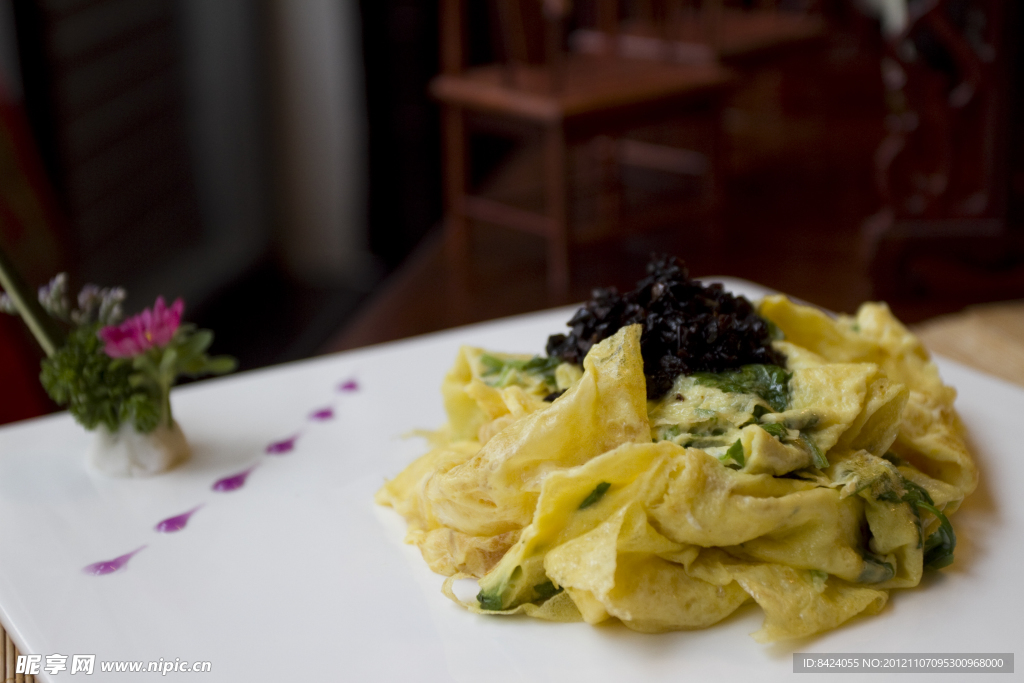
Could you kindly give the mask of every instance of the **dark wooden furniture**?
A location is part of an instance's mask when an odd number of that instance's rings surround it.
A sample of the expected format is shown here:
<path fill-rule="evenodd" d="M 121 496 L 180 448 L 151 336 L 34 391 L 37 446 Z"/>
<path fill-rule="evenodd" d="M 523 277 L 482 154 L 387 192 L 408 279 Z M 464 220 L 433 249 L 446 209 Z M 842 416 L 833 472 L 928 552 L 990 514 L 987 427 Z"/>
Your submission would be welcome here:
<path fill-rule="evenodd" d="M 820 42 L 825 35 L 825 23 L 820 15 L 807 11 L 789 11 L 779 8 L 776 2 L 761 2 L 752 7 L 715 0 L 637 0 L 631 17 L 621 25 L 613 36 L 616 48 L 624 55 L 639 58 L 656 59 L 679 63 L 710 63 L 716 61 L 727 65 L 744 66 L 775 58 L 784 53 Z M 573 33 L 572 43 L 576 49 L 585 52 L 605 51 L 608 33 L 582 27 Z"/>
<path fill-rule="evenodd" d="M 1024 229 L 1012 216 L 1013 164 L 1020 165 L 1020 143 L 1013 138 L 1019 127 L 1021 108 L 1013 85 L 1022 75 L 1018 42 L 1022 14 L 1017 4 L 1006 0 L 936 0 L 913 11 L 902 31 L 890 38 L 882 64 L 889 112 L 886 119 L 887 136 L 876 152 L 876 182 L 884 208 L 864 225 L 864 239 L 875 283 L 875 297 L 916 300 L 954 297 L 966 303 L 997 297 L 1024 295 Z"/>
<path fill-rule="evenodd" d="M 504 60 L 467 68 L 465 52 L 465 0 L 441 0 L 442 73 L 431 82 L 431 92 L 442 104 L 442 119 L 446 209 L 445 228 L 449 255 L 462 271 L 469 260 L 469 222 L 476 221 L 498 224 L 542 236 L 548 241 L 548 288 L 554 302 L 562 300 L 568 291 L 570 242 L 568 157 L 570 145 L 601 137 L 617 138 L 629 129 L 646 124 L 693 116 L 706 122 L 708 142 L 715 142 L 721 100 L 733 81 L 731 72 L 717 64 L 683 65 L 624 57 L 614 50 L 601 54 L 579 54 L 563 50 L 566 5 L 555 0 L 498 0 L 498 16 Z M 544 207 L 540 213 L 469 193 L 467 117 L 472 115 L 525 127 L 536 132 L 542 150 Z M 601 27 L 617 24 L 614 0 L 598 0 Z M 708 183 L 710 202 L 717 193 L 712 180 Z M 713 180 L 713 166 L 706 175 Z"/>

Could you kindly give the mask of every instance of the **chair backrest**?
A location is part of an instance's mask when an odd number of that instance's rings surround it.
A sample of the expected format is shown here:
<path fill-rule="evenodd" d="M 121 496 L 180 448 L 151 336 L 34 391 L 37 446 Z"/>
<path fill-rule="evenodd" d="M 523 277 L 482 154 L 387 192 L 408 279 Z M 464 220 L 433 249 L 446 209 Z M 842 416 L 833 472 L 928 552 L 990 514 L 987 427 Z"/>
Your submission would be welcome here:
<path fill-rule="evenodd" d="M 722 11 L 722 0 L 627 0 L 621 3 L 617 0 L 578 0 L 579 10 L 576 17 L 575 27 L 569 38 L 570 47 L 575 51 L 592 54 L 614 54 L 622 57 L 684 62 L 709 63 L 715 61 L 714 52 L 708 48 L 717 32 L 717 23 Z"/>
<path fill-rule="evenodd" d="M 570 0 L 489 0 L 488 7 L 494 54 L 505 67 L 505 78 L 509 85 L 517 85 L 526 71 L 548 70 L 552 76 L 548 79 L 554 88 L 560 87 L 565 24 L 571 9 Z M 440 0 L 441 56 L 442 73 L 459 74 L 467 67 L 468 22 L 466 12 L 468 0 Z"/>
<path fill-rule="evenodd" d="M 618 37 L 624 24 L 642 16 L 655 25 L 664 26 L 673 5 L 697 0 L 626 0 L 625 11 L 620 8 L 621 0 L 488 0 L 489 18 L 495 57 L 506 66 L 508 79 L 514 83 L 524 69 L 548 69 L 557 76 L 562 66 L 566 46 L 575 51 L 595 54 L 620 55 Z M 459 73 L 467 67 L 467 0 L 441 0 L 441 24 L 442 72 L 449 74 Z M 566 28 L 574 29 L 566 42 Z M 712 4 L 721 0 L 703 0 Z"/>
<path fill-rule="evenodd" d="M 494 51 L 500 61 L 512 63 L 544 63 L 547 59 L 547 47 L 543 37 L 545 24 L 561 22 L 569 10 L 564 0 L 488 0 L 489 20 L 496 43 Z M 440 0 L 440 24 L 441 64 L 442 72 L 452 74 L 462 72 L 466 67 L 469 23 L 466 12 L 468 0 Z"/>
<path fill-rule="evenodd" d="M 580 5 L 603 4 L 607 9 L 589 12 L 612 18 L 597 22 L 584 22 L 570 35 L 570 45 L 577 51 L 589 53 L 616 53 L 623 57 L 661 60 L 680 63 L 709 63 L 808 39 L 821 32 L 820 20 L 815 15 L 816 0 L 806 0 L 802 3 L 780 4 L 779 0 L 628 0 L 620 3 L 614 0 L 577 0 Z"/>

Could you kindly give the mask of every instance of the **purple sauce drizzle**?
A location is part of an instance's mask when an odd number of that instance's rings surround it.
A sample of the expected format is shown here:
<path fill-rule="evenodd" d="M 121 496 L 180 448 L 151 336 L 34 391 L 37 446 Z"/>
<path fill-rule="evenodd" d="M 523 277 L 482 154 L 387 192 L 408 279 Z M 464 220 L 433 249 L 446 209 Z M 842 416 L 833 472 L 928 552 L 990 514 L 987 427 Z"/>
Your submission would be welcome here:
<path fill-rule="evenodd" d="M 256 466 L 253 466 L 248 469 L 233 475 L 221 479 L 213 483 L 212 490 L 220 492 L 229 492 L 240 488 L 245 485 L 247 478 Z"/>
<path fill-rule="evenodd" d="M 191 516 L 203 506 L 200 505 L 184 513 L 163 520 L 154 527 L 155 531 L 162 533 L 171 533 L 179 531 L 185 528 Z"/>
<path fill-rule="evenodd" d="M 131 552 L 110 560 L 97 562 L 89 565 L 83 568 L 84 573 L 97 576 L 109 574 L 117 571 L 123 568 L 133 556 L 148 546 L 144 545 Z"/>
<path fill-rule="evenodd" d="M 345 392 L 351 392 L 359 390 L 359 386 L 358 382 L 354 379 L 350 379 L 345 381 L 338 386 L 338 391 Z"/>
<path fill-rule="evenodd" d="M 333 419 L 334 415 L 334 411 L 333 408 L 328 407 L 316 411 L 310 414 L 310 420 L 323 421 Z"/>
<path fill-rule="evenodd" d="M 299 436 L 297 433 L 296 435 L 284 440 L 272 443 L 265 448 L 265 453 L 277 455 L 287 453 L 291 451 L 295 448 L 295 443 Z"/>

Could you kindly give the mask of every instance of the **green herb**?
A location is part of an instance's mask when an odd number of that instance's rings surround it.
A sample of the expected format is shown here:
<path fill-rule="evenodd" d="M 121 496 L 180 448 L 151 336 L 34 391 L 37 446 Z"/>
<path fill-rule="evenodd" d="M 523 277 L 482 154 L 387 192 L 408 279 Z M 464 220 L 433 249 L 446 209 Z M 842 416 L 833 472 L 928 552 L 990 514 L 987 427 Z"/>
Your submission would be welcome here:
<path fill-rule="evenodd" d="M 794 429 L 800 431 L 808 430 L 816 426 L 820 420 L 820 416 L 815 413 L 808 410 L 786 412 L 783 422 L 789 429 Z"/>
<path fill-rule="evenodd" d="M 948 566 L 953 562 L 956 539 L 952 526 L 947 517 L 932 504 L 918 502 L 917 507 L 933 514 L 939 521 L 940 527 L 928 537 L 924 544 L 924 568 L 938 569 Z"/>
<path fill-rule="evenodd" d="M 877 556 L 867 552 L 863 554 L 864 564 L 861 572 L 857 580 L 860 583 L 870 584 L 879 583 L 892 579 L 895 575 L 895 570 L 892 564 Z"/>
<path fill-rule="evenodd" d="M 829 464 L 827 459 L 820 449 L 810 437 L 806 433 L 800 432 L 799 439 L 810 452 L 812 456 L 812 461 L 815 468 L 822 469 L 827 468 Z M 758 425 L 764 430 L 781 441 L 784 441 L 788 436 L 789 430 L 785 424 L 779 423 L 769 423 Z"/>
<path fill-rule="evenodd" d="M 658 440 L 672 440 L 679 436 L 682 432 L 681 428 L 677 425 L 665 425 L 659 427 L 657 430 Z"/>
<path fill-rule="evenodd" d="M 539 599 L 546 600 L 560 593 L 564 590 L 562 587 L 556 587 L 551 580 L 546 581 L 546 582 L 538 584 L 533 587 L 534 592 L 537 593 Z"/>
<path fill-rule="evenodd" d="M 758 404 L 754 406 L 752 413 L 754 419 L 758 420 L 763 416 L 770 413 L 771 411 L 763 405 Z"/>
<path fill-rule="evenodd" d="M 510 599 L 506 596 L 516 596 L 521 588 L 516 585 L 523 576 L 523 570 L 521 565 L 516 565 L 509 574 L 504 575 L 499 571 L 490 572 L 480 580 L 481 589 L 476 597 L 481 609 L 495 611 L 502 610 L 511 606 L 505 603 L 514 601 L 514 597 Z M 506 559 L 510 556 L 506 555 Z"/>
<path fill-rule="evenodd" d="M 915 516 L 920 540 L 924 548 L 924 568 L 939 569 L 952 564 L 956 542 L 956 537 L 952 526 L 945 514 L 937 508 L 926 489 L 900 475 L 906 492 L 898 497 L 894 491 L 888 491 L 878 496 L 878 499 L 890 502 L 901 502 L 909 504 Z M 939 521 L 939 528 L 923 540 L 924 525 L 920 515 L 921 510 L 931 513 Z"/>
<path fill-rule="evenodd" d="M 480 358 L 481 363 L 484 367 L 482 375 L 490 386 L 503 387 L 507 386 L 513 381 L 512 373 L 516 369 L 504 361 L 488 354 L 483 354 Z"/>
<path fill-rule="evenodd" d="M 686 445 L 686 447 L 690 447 L 702 449 L 720 447 L 726 445 L 722 439 L 710 438 L 699 438 L 689 441 Z"/>
<path fill-rule="evenodd" d="M 485 593 L 482 589 L 477 596 L 477 600 L 482 610 L 498 611 L 503 608 L 501 595 Z"/>
<path fill-rule="evenodd" d="M 897 467 L 908 464 L 907 461 L 901 458 L 892 451 L 888 451 L 883 455 L 883 459 L 884 459 L 892 464 Z"/>
<path fill-rule="evenodd" d="M 723 458 L 720 459 L 724 462 L 729 459 L 740 467 L 744 466 L 745 462 L 743 445 L 741 440 L 737 439 L 735 443 L 730 447 Z"/>
<path fill-rule="evenodd" d="M 812 455 L 813 465 L 819 469 L 824 469 L 828 467 L 829 463 L 826 457 L 812 439 L 806 434 L 801 431 L 800 439 L 810 451 Z"/>
<path fill-rule="evenodd" d="M 607 482 L 600 482 L 595 488 L 581 503 L 578 509 L 582 510 L 596 504 L 601 499 L 611 486 L 611 484 Z"/>
<path fill-rule="evenodd" d="M 491 386 L 505 387 L 514 382 L 514 372 L 518 371 L 538 376 L 549 386 L 555 387 L 556 383 L 554 375 L 555 370 L 562 361 L 556 357 L 547 357 L 535 356 L 528 360 L 509 359 L 505 360 L 485 353 L 481 355 L 480 362 L 484 366 L 483 377 L 497 377 L 488 382 Z"/>
<path fill-rule="evenodd" d="M 556 357 L 547 357 L 535 356 L 527 361 L 511 361 L 517 368 L 527 372 L 543 374 L 551 373 L 553 375 L 555 369 L 560 365 L 562 361 Z"/>
<path fill-rule="evenodd" d="M 97 335 L 99 325 L 93 324 L 71 331 L 64 345 L 42 363 L 41 381 L 50 396 L 60 405 L 66 405 L 71 413 L 82 425 L 91 430 L 102 424 L 111 432 L 116 432 L 122 422 L 131 421 L 139 432 L 150 432 L 158 426 L 161 415 L 161 402 L 159 394 L 150 387 L 133 381 L 135 372 L 129 359 L 111 359 L 104 351 L 104 344 Z"/>
<path fill-rule="evenodd" d="M 505 362 L 487 353 L 481 355 L 479 360 L 484 367 L 483 375 L 487 376 L 501 372 L 505 366 Z"/>
<path fill-rule="evenodd" d="M 222 374 L 234 370 L 235 360 L 227 356 L 209 358 L 205 353 L 213 338 L 212 333 L 187 324 L 180 326 L 171 341 L 164 347 L 155 347 L 133 358 L 112 358 L 105 353 L 103 341 L 96 334 L 101 325 L 94 323 L 72 330 L 64 345 L 42 363 L 41 381 L 45 389 L 58 404 L 68 406 L 70 412 L 82 425 L 91 430 L 102 424 L 111 432 L 116 432 L 121 424 L 130 421 L 136 430 L 143 433 L 151 432 L 162 422 L 169 426 L 172 421 L 168 392 L 178 375 Z"/>
<path fill-rule="evenodd" d="M 783 412 L 789 403 L 789 382 L 791 374 L 778 365 L 754 365 L 743 366 L 739 369 L 716 373 L 697 373 L 693 375 L 698 385 L 714 387 L 728 393 L 754 394 L 765 400 L 775 412 Z"/>

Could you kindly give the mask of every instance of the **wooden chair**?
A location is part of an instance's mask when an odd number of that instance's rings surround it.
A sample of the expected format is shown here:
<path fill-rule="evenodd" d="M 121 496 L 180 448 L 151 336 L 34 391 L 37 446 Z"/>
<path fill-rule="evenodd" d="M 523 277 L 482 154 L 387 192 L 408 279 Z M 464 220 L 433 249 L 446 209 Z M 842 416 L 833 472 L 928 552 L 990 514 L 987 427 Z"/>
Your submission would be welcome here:
<path fill-rule="evenodd" d="M 712 139 L 718 124 L 721 101 L 735 79 L 730 71 L 716 64 L 684 65 L 626 58 L 613 49 L 600 54 L 571 53 L 563 50 L 564 26 L 569 14 L 565 0 L 496 0 L 504 60 L 471 68 L 466 66 L 465 0 L 441 0 L 441 74 L 431 82 L 431 92 L 442 103 L 442 114 L 447 247 L 454 267 L 465 272 L 469 262 L 469 222 L 476 221 L 497 224 L 542 236 L 548 241 L 548 287 L 554 301 L 562 301 L 568 292 L 570 231 L 569 218 L 568 146 L 602 137 L 615 137 L 637 126 L 684 117 L 704 117 Z M 467 119 L 470 115 L 510 122 L 539 132 L 543 163 L 544 209 L 540 213 L 469 193 L 469 161 Z M 615 0 L 598 0 L 599 27 L 614 32 L 618 21 Z M 540 58 L 530 50 L 541 44 Z M 708 182 L 710 195 L 714 198 L 717 189 Z"/>
<path fill-rule="evenodd" d="M 812 12 L 787 11 L 780 8 L 777 0 L 762 0 L 754 6 L 745 6 L 720 0 L 636 0 L 634 12 L 615 35 L 618 50 L 625 55 L 643 59 L 657 59 L 680 63 L 701 64 L 715 61 L 732 66 L 744 66 L 775 58 L 781 54 L 817 43 L 825 36 L 825 24 L 821 17 Z M 575 49 L 586 52 L 602 51 L 603 35 L 594 29 L 583 28 L 573 32 L 572 43 Z"/>
<path fill-rule="evenodd" d="M 1006 0 L 973 0 L 967 6 L 976 23 L 961 25 L 964 7 L 948 0 L 936 0 L 911 13 L 901 32 L 887 40 L 887 52 L 882 62 L 888 112 L 885 122 L 888 134 L 876 150 L 876 184 L 884 206 L 862 226 L 863 251 L 870 263 L 874 298 L 918 302 L 925 311 L 929 301 L 970 303 L 997 298 L 1016 298 L 1024 295 L 1024 236 L 1011 205 L 1014 176 L 1022 174 L 1020 147 L 1008 144 L 1019 121 L 1022 101 L 1014 87 L 1013 61 L 1020 63 L 1018 43 L 1024 16 Z"/>

